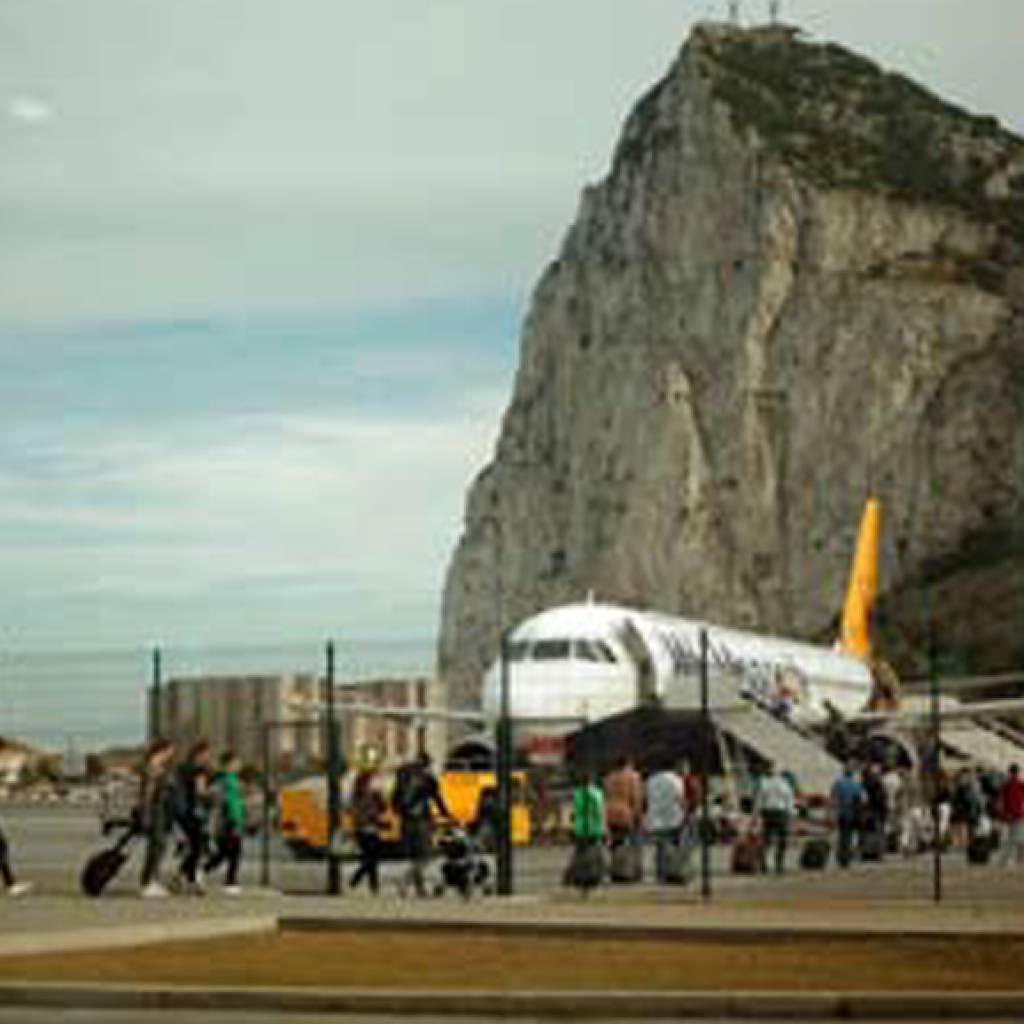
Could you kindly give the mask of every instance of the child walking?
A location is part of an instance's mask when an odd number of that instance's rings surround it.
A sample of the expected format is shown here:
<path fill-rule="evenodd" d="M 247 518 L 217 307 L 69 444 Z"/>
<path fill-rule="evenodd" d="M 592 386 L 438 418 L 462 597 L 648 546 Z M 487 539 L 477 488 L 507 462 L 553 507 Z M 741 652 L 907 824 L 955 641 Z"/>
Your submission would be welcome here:
<path fill-rule="evenodd" d="M 220 770 L 213 780 L 213 801 L 216 830 L 214 853 L 205 866 L 208 874 L 216 870 L 222 865 L 226 866 L 224 893 L 230 896 L 239 896 L 242 892 L 239 882 L 239 872 L 242 860 L 246 817 L 245 802 L 239 777 L 242 762 L 234 752 L 227 752 L 220 758 Z"/>

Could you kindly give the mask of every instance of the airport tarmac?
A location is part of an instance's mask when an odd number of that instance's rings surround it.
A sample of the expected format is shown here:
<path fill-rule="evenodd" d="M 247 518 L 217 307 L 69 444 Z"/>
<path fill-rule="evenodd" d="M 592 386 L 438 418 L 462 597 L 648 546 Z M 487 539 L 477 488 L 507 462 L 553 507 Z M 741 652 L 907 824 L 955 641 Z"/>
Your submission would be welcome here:
<path fill-rule="evenodd" d="M 930 903 L 933 892 L 933 861 L 928 855 L 907 859 L 891 856 L 880 864 L 858 865 L 844 873 L 834 867 L 817 874 L 796 870 L 796 843 L 788 861 L 794 867 L 783 876 L 737 876 L 728 872 L 728 849 L 714 850 L 712 885 L 714 901 L 813 903 L 872 901 Z M 21 877 L 35 882 L 41 895 L 70 896 L 78 894 L 78 874 L 88 856 L 111 841 L 101 835 L 96 813 L 84 808 L 44 807 L 0 807 L 0 821 L 10 840 L 15 867 Z M 953 903 L 1019 906 L 1024 910 L 1024 869 L 1007 868 L 996 862 L 980 867 L 968 865 L 961 851 L 945 855 L 942 866 L 944 896 Z M 570 852 L 564 847 L 532 847 L 515 850 L 515 891 L 518 896 L 560 900 L 576 899 L 560 883 Z M 275 843 L 270 862 L 271 890 L 297 896 L 320 896 L 325 889 L 324 862 L 296 862 L 284 848 Z M 625 887 L 606 887 L 596 896 L 596 902 L 657 903 L 692 903 L 700 886 L 698 881 L 686 889 L 660 889 L 650 884 Z M 258 898 L 261 876 L 259 838 L 247 841 L 242 884 Z M 141 855 L 139 850 L 111 889 L 110 897 L 131 897 L 136 893 Z M 384 893 L 392 896 L 404 865 L 396 861 L 384 865 Z M 344 895 L 348 901 L 371 900 L 365 890 Z"/>

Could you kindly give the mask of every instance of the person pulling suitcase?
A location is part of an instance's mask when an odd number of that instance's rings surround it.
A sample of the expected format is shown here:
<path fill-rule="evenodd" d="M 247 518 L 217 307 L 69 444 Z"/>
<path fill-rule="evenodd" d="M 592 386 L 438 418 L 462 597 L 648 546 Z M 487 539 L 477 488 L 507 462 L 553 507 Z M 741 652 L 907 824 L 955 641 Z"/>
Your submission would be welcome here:
<path fill-rule="evenodd" d="M 161 881 L 161 871 L 175 817 L 175 800 L 171 764 L 174 754 L 174 746 L 166 740 L 155 740 L 148 749 L 144 765 L 138 820 L 139 831 L 146 837 L 146 850 L 141 879 L 141 895 L 145 898 L 163 898 L 170 894 Z"/>
<path fill-rule="evenodd" d="M 9 844 L 1 827 L 0 830 L 0 882 L 2 886 L 1 892 L 10 897 L 19 897 L 28 894 L 34 887 L 31 882 L 17 880 L 11 864 Z"/>

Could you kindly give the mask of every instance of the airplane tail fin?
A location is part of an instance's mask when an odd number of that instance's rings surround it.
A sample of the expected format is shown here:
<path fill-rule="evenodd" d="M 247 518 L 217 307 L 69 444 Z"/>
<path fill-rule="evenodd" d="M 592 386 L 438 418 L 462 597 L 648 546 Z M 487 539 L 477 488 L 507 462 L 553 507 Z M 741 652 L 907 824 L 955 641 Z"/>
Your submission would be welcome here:
<path fill-rule="evenodd" d="M 870 498 L 866 504 L 861 524 L 841 621 L 840 649 L 847 654 L 870 662 L 872 655 L 871 618 L 877 592 L 880 524 L 880 505 L 876 499 Z"/>

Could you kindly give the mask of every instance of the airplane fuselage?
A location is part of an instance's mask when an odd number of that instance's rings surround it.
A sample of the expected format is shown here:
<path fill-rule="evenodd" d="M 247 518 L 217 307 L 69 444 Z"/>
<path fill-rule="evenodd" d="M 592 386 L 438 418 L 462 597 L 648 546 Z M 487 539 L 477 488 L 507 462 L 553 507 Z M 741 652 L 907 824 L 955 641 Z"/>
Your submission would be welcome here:
<path fill-rule="evenodd" d="M 701 670 L 701 634 L 706 632 L 709 686 L 720 691 L 728 685 L 744 697 L 799 724 L 812 725 L 827 718 L 829 706 L 845 716 L 863 712 L 873 690 L 870 670 L 862 660 L 827 648 L 624 607 L 589 603 L 552 608 L 524 622 L 512 632 L 507 644 L 508 710 L 520 734 L 561 736 L 582 726 L 647 704 L 695 705 Z M 501 712 L 500 662 L 486 673 L 483 706 L 485 718 L 493 722 Z"/>

